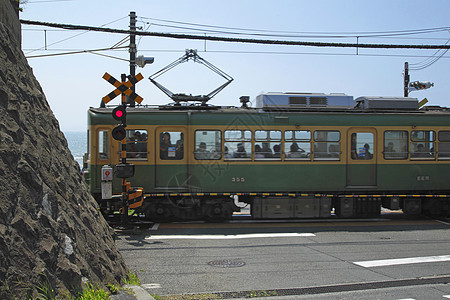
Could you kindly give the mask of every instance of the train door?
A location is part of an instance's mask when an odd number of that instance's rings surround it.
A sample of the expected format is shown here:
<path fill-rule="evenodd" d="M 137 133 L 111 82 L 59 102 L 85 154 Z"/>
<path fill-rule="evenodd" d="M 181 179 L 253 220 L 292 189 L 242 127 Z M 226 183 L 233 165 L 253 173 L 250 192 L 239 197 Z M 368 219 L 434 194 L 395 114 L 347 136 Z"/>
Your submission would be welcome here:
<path fill-rule="evenodd" d="M 376 150 L 376 130 L 373 128 L 351 128 L 347 134 L 348 147 L 347 148 L 347 187 L 373 187 L 377 185 Z"/>
<path fill-rule="evenodd" d="M 189 180 L 187 163 L 188 161 L 188 156 L 186 152 L 187 146 L 187 132 L 184 127 L 172 126 L 168 126 L 164 127 L 157 127 L 155 133 L 156 146 L 155 153 L 155 185 L 158 190 L 170 192 L 182 192 L 188 190 L 188 180 Z"/>

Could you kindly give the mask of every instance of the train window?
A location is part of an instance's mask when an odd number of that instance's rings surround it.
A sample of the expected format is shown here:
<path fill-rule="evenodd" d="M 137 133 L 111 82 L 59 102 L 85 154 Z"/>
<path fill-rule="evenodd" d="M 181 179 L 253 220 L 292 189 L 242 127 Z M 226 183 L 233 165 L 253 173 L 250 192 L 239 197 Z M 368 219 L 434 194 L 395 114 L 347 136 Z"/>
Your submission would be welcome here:
<path fill-rule="evenodd" d="M 340 160 L 340 131 L 327 131 L 321 130 L 314 132 L 314 160 Z"/>
<path fill-rule="evenodd" d="M 434 159 L 435 153 L 435 135 L 434 131 L 411 131 L 411 141 L 410 145 L 411 157 L 413 159 Z"/>
<path fill-rule="evenodd" d="M 251 145 L 252 132 L 248 130 L 228 130 L 224 132 L 225 140 L 224 151 L 224 155 L 225 159 L 251 159 L 252 150 Z"/>
<path fill-rule="evenodd" d="M 222 154 L 222 150 L 221 131 L 217 130 L 199 130 L 195 132 L 195 150 L 194 155 L 196 160 L 216 160 L 221 158 Z"/>
<path fill-rule="evenodd" d="M 440 131 L 438 134 L 439 143 L 438 146 L 438 158 L 441 159 L 450 159 L 450 131 Z"/>
<path fill-rule="evenodd" d="M 160 159 L 165 160 L 180 160 L 184 158 L 184 136 L 182 132 L 161 132 L 160 137 Z"/>
<path fill-rule="evenodd" d="M 297 131 L 285 131 L 285 147 L 284 151 L 285 155 L 285 159 L 291 160 L 300 159 L 309 159 L 311 154 L 311 131 Z"/>
<path fill-rule="evenodd" d="M 254 146 L 255 158 L 256 160 L 263 159 L 281 159 L 281 138 L 282 136 L 281 131 L 257 130 L 255 133 L 255 142 Z"/>
<path fill-rule="evenodd" d="M 362 159 L 369 160 L 373 159 L 374 137 L 373 133 L 363 132 L 358 132 L 356 133 L 352 133 L 351 138 L 351 158 L 354 160 Z"/>
<path fill-rule="evenodd" d="M 148 138 L 147 131 L 139 129 L 140 130 L 136 130 L 126 130 L 126 144 L 127 158 L 134 160 L 146 160 L 148 155 L 147 148 L 147 142 Z"/>
<path fill-rule="evenodd" d="M 408 155 L 408 131 L 384 131 L 384 150 L 383 154 L 385 159 L 397 159 L 395 160 L 407 159 Z"/>
<path fill-rule="evenodd" d="M 109 131 L 107 130 L 99 130 L 98 133 L 98 158 L 101 159 L 108 159 L 109 157 Z"/>

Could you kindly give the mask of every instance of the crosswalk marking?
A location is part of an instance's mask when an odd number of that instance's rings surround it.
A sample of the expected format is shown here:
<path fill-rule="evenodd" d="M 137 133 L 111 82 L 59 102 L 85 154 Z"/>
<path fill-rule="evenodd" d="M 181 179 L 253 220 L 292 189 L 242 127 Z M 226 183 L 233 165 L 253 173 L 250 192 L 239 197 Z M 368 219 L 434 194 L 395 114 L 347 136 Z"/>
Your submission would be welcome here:
<path fill-rule="evenodd" d="M 186 239 L 207 240 L 215 240 L 238 239 L 262 238 L 292 237 L 314 237 L 316 234 L 308 233 L 263 233 L 259 234 L 248 234 L 226 235 L 152 235 L 145 238 L 147 240 L 173 239 Z"/>
<path fill-rule="evenodd" d="M 364 261 L 354 262 L 354 264 L 364 267 L 369 268 L 374 267 L 385 266 L 400 265 L 407 264 L 428 263 L 437 262 L 450 261 L 450 255 L 442 255 L 438 256 L 418 257 L 405 258 L 393 259 L 378 260 Z"/>

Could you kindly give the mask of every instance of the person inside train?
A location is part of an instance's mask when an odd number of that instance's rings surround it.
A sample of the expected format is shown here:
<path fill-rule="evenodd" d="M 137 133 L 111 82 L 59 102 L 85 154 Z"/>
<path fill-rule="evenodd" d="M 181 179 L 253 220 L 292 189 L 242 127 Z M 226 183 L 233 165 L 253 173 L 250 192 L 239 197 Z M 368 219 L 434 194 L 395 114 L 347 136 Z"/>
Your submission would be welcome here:
<path fill-rule="evenodd" d="M 274 153 L 273 156 L 275 158 L 281 158 L 281 146 L 278 144 L 277 144 L 273 146 Z"/>
<path fill-rule="evenodd" d="M 358 159 L 358 154 L 356 148 L 356 143 L 357 145 L 356 138 L 356 133 L 352 133 L 351 138 L 351 158 L 354 159 Z"/>
<path fill-rule="evenodd" d="M 293 142 L 290 147 L 290 151 L 288 157 L 291 158 L 299 158 L 304 157 L 304 150 L 300 148 L 296 142 Z"/>
<path fill-rule="evenodd" d="M 417 146 L 417 150 L 415 154 L 413 155 L 416 157 L 430 157 L 430 153 L 426 151 L 426 150 L 423 144 L 418 144 Z"/>
<path fill-rule="evenodd" d="M 201 142 L 195 152 L 195 155 L 196 159 L 208 159 L 210 154 L 206 149 L 206 144 L 205 142 Z"/>
<path fill-rule="evenodd" d="M 370 153 L 370 148 L 369 144 L 365 143 L 367 144 L 364 144 L 364 150 L 365 148 L 364 156 L 363 158 L 367 160 L 369 160 L 373 158 L 373 154 Z"/>
<path fill-rule="evenodd" d="M 339 153 L 337 145 L 333 144 L 332 143 L 329 147 L 329 154 L 331 158 L 339 158 Z"/>
<path fill-rule="evenodd" d="M 233 157 L 236 158 L 247 158 L 247 154 L 245 149 L 243 143 L 238 143 L 237 146 L 237 150 L 234 152 Z"/>
<path fill-rule="evenodd" d="M 165 132 L 161 134 L 160 149 L 160 158 L 163 159 L 168 159 L 169 155 L 168 156 L 169 147 L 171 147 L 170 134 L 167 132 Z"/>
<path fill-rule="evenodd" d="M 255 147 L 255 159 L 260 158 L 264 158 L 264 154 L 262 153 L 262 149 L 260 145 L 256 144 Z"/>
<path fill-rule="evenodd" d="M 270 144 L 266 142 L 264 142 L 263 144 L 262 142 L 262 147 L 261 152 L 264 156 L 264 158 L 272 158 L 273 156 L 272 150 L 270 148 Z"/>

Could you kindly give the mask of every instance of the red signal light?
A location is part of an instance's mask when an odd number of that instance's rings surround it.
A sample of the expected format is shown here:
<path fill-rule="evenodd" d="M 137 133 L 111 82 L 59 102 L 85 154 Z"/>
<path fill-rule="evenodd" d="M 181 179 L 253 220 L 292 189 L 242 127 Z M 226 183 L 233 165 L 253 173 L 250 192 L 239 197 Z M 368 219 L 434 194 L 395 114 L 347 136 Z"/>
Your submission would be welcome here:
<path fill-rule="evenodd" d="M 123 114 L 124 113 L 120 110 L 118 110 L 115 112 L 115 116 L 118 118 L 122 118 Z"/>
<path fill-rule="evenodd" d="M 126 122 L 126 107 L 122 105 L 120 105 L 113 109 L 112 115 L 114 119 L 122 122 L 122 124 L 125 124 Z"/>

